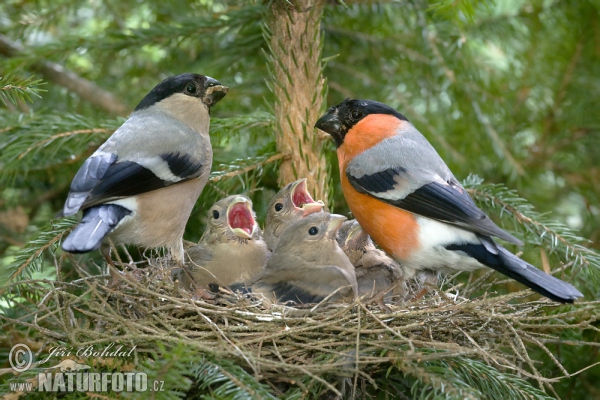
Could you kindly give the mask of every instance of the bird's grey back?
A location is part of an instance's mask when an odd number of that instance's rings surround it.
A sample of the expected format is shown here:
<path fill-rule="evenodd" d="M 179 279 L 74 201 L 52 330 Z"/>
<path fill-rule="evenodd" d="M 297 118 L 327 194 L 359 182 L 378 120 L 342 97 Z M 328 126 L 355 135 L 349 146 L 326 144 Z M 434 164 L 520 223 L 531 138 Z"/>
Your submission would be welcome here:
<path fill-rule="evenodd" d="M 432 174 L 436 174 L 446 181 L 455 177 L 454 176 L 437 152 L 422 134 L 411 124 L 405 122 L 399 131 L 398 135 L 385 139 L 370 149 L 356 156 L 349 164 L 347 169 L 349 173 L 358 178 L 384 170 L 397 167 L 417 169 L 418 175 L 410 177 L 415 180 L 419 180 L 423 184 L 430 183 Z"/>
<path fill-rule="evenodd" d="M 205 151 L 211 148 L 208 133 L 208 119 L 204 132 L 197 132 L 192 127 L 162 111 L 151 108 L 134 112 L 130 117 L 97 151 L 117 154 L 120 158 L 135 159 L 144 158 L 150 155 L 159 155 L 165 153 L 166 148 L 171 153 L 188 154 L 191 148 L 203 151 L 191 155 L 198 158 L 210 156 L 210 160 L 206 160 L 207 166 L 212 164 L 212 151 Z"/>

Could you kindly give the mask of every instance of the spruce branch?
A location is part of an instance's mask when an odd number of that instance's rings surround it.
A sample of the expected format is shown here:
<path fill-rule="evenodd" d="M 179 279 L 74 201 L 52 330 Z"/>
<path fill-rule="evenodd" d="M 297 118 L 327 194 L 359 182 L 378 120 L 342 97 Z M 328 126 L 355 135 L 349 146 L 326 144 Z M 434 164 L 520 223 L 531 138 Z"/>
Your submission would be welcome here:
<path fill-rule="evenodd" d="M 488 398 L 507 399 L 521 399 L 549 400 L 553 399 L 541 390 L 534 387 L 526 381 L 510 373 L 501 372 L 494 368 L 480 361 L 467 358 L 460 357 L 444 360 L 436 360 L 423 363 L 421 372 L 441 378 L 442 382 L 450 382 L 461 395 L 456 396 L 445 387 L 439 388 L 434 386 L 433 388 L 421 387 L 421 391 L 426 393 L 430 390 L 435 393 L 437 388 L 447 398 L 466 398 L 462 395 L 474 395 L 474 399 Z"/>
<path fill-rule="evenodd" d="M 436 399 L 454 399 L 477 400 L 480 393 L 475 389 L 470 387 L 464 382 L 454 375 L 446 374 L 444 370 L 431 361 L 421 365 L 413 363 L 401 363 L 396 367 L 405 375 L 412 376 L 416 378 L 414 382 L 410 387 L 410 393 L 413 399 L 418 399 L 422 398 L 427 399 L 431 398 Z"/>
<path fill-rule="evenodd" d="M 49 3 L 42 0 L 34 0 L 23 4 L 8 3 L 2 11 L 5 13 L 18 10 L 19 13 L 18 18 L 11 19 L 7 29 L 5 31 L 15 32 L 19 37 L 24 37 L 32 33 L 36 33 L 42 30 L 60 30 L 61 24 L 67 24 L 72 21 L 71 17 L 80 9 L 90 5 L 84 0 L 55 0 Z M 100 11 L 95 6 L 95 11 Z"/>
<path fill-rule="evenodd" d="M 46 80 L 51 81 L 60 86 L 62 86 L 75 93 L 84 100 L 112 114 L 119 115 L 125 115 L 130 111 L 129 107 L 124 104 L 115 96 L 111 93 L 99 87 L 94 83 L 81 77 L 72 71 L 68 70 L 61 65 L 56 63 L 41 59 L 32 63 L 30 68 L 34 71 L 39 72 Z M 18 44 L 5 35 L 0 34 L 0 53 L 6 57 L 17 57 L 23 54 L 26 50 Z"/>
<path fill-rule="evenodd" d="M 36 148 L 44 146 L 57 139 L 62 138 L 69 137 L 74 135 L 89 134 L 108 134 L 113 132 L 113 129 L 99 128 L 93 128 L 89 129 L 82 129 L 66 132 L 55 134 L 46 139 L 40 141 L 33 144 L 17 157 L 20 160 L 24 158 L 29 153 Z"/>
<path fill-rule="evenodd" d="M 70 232 L 77 222 L 77 218 L 71 217 L 53 221 L 44 227 L 40 229 L 40 233 L 24 247 L 15 254 L 13 262 L 9 266 L 5 268 L 1 277 L 3 282 L 8 282 L 18 277 L 30 277 L 34 271 L 40 271 L 43 266 L 43 256 L 48 249 L 54 255 L 62 239 Z M 2 294 L 6 288 L 5 286 L 0 289 L 0 294 Z"/>
<path fill-rule="evenodd" d="M 210 391 L 212 398 L 253 399 L 277 399 L 270 392 L 269 387 L 259 382 L 238 365 L 226 359 L 209 358 L 205 355 L 201 361 L 191 366 L 191 372 L 198 381 L 199 390 Z"/>
<path fill-rule="evenodd" d="M 219 165 L 219 171 L 213 171 L 210 176 L 210 182 L 217 182 L 221 180 L 230 178 L 242 175 L 251 171 L 257 170 L 260 171 L 265 165 L 282 160 L 284 160 L 290 155 L 282 154 L 274 154 L 270 155 L 266 155 L 236 160 L 229 164 L 223 164 Z"/>
<path fill-rule="evenodd" d="M 181 46 L 186 39 L 198 39 L 204 35 L 211 38 L 215 35 L 222 37 L 230 33 L 239 27 L 255 24 L 260 21 L 265 8 L 259 4 L 242 7 L 232 7 L 230 11 L 223 13 L 204 13 L 200 15 L 179 15 L 165 21 L 155 21 L 150 27 L 118 30 L 108 30 L 101 35 L 85 37 L 83 41 L 81 35 L 65 35 L 50 43 L 30 48 L 17 55 L 27 62 L 37 62 L 55 55 L 71 52 L 75 49 L 85 48 L 96 51 L 118 51 L 124 49 L 140 48 L 144 46 L 155 44 Z"/>
<path fill-rule="evenodd" d="M 76 163 L 104 140 L 117 128 L 122 124 L 123 119 L 106 120 L 101 123 L 84 116 L 75 114 L 47 114 L 43 112 L 30 115 L 11 121 L 11 135 L 4 141 L 0 143 L 0 162 L 4 166 L 0 172 L 0 181 L 11 185 L 17 177 L 23 177 L 33 171 L 44 171 L 64 165 Z"/>
<path fill-rule="evenodd" d="M 20 101 L 32 101 L 32 96 L 41 98 L 39 93 L 44 91 L 46 91 L 38 87 L 45 84 L 41 79 L 34 79 L 34 75 L 24 79 L 20 79 L 14 75 L 7 75 L 5 76 L 0 76 L 0 100 L 7 106 L 9 101 L 16 105 Z"/>
<path fill-rule="evenodd" d="M 189 366 L 201 361 L 203 359 L 202 355 L 197 352 L 191 351 L 189 347 L 179 343 L 170 344 L 163 341 L 156 341 L 148 357 L 141 357 L 140 362 L 135 369 L 147 373 L 149 390 L 161 390 L 154 393 L 160 394 L 157 398 L 172 400 L 177 400 L 181 399 L 182 395 L 192 387 L 192 379 L 190 379 L 190 373 Z M 130 398 L 134 399 L 139 397 L 139 393 L 133 392 L 124 392 L 120 393 L 125 398 Z M 160 382 L 160 387 L 150 387 L 150 382 Z M 133 337 L 130 341 L 137 346 L 138 344 Z M 121 336 L 118 341 L 127 343 Z"/>
<path fill-rule="evenodd" d="M 438 0 L 429 6 L 429 10 L 433 11 L 442 15 L 456 23 L 462 25 L 465 19 L 470 22 L 473 21 L 476 13 L 476 9 L 479 4 L 486 4 L 480 0 Z"/>
<path fill-rule="evenodd" d="M 252 137 L 258 141 L 258 135 L 263 138 L 272 133 L 275 123 L 275 119 L 273 115 L 267 112 L 262 111 L 258 111 L 252 113 L 233 117 L 223 118 L 212 118 L 210 124 L 210 129 L 211 141 L 214 143 L 225 144 L 239 139 L 241 134 L 249 132 L 254 135 Z"/>

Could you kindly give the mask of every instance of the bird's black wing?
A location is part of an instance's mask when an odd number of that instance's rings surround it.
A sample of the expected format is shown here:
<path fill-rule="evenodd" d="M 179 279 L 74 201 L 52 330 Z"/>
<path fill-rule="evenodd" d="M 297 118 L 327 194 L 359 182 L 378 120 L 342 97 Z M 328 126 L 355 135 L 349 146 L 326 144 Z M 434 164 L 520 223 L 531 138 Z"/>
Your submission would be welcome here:
<path fill-rule="evenodd" d="M 479 209 L 466 191 L 457 181 L 453 180 L 446 182 L 441 179 L 432 181 L 423 185 L 412 191 L 407 191 L 406 183 L 412 181 L 410 173 L 402 167 L 394 167 L 357 177 L 347 170 L 346 175 L 351 185 L 358 191 L 372 196 L 382 201 L 412 213 L 460 227 L 466 230 L 484 235 L 495 236 L 522 246 L 522 242 L 495 225 L 484 212 Z"/>
<path fill-rule="evenodd" d="M 204 166 L 201 162 L 194 161 L 189 155 L 177 153 L 164 153 L 151 159 L 145 159 L 143 163 L 126 160 L 120 160 L 116 154 L 99 152 L 87 159 L 75 176 L 71 184 L 70 191 L 63 210 L 63 215 L 72 215 L 81 209 L 113 199 L 133 196 L 162 188 L 199 176 Z"/>

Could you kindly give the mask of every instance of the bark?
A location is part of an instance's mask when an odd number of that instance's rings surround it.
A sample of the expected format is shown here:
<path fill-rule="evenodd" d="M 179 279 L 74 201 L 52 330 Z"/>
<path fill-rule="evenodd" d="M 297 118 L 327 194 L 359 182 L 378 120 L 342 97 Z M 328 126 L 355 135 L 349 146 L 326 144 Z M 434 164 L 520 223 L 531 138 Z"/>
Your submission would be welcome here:
<path fill-rule="evenodd" d="M 270 32 L 271 65 L 273 78 L 273 90 L 275 97 L 275 115 L 277 123 L 277 150 L 281 153 L 291 155 L 281 163 L 279 179 L 280 186 L 304 177 L 308 179 L 308 188 L 315 199 L 327 200 L 328 192 L 328 177 L 325 158 L 322 149 L 323 137 L 317 134 L 314 125 L 323 110 L 324 88 L 324 79 L 322 75 L 320 22 L 325 2 L 324 0 L 298 0 L 290 1 L 276 0 L 272 3 L 269 28 Z"/>
<path fill-rule="evenodd" d="M 100 88 L 93 82 L 81 77 L 75 73 L 56 63 L 42 60 L 31 65 L 30 69 L 35 72 L 39 72 L 45 79 L 58 85 L 62 86 L 75 93 L 82 99 L 112 114 L 125 116 L 131 112 L 130 108 L 109 92 Z M 23 52 L 23 48 L 5 35 L 0 34 L 0 53 L 6 57 L 17 57 Z"/>

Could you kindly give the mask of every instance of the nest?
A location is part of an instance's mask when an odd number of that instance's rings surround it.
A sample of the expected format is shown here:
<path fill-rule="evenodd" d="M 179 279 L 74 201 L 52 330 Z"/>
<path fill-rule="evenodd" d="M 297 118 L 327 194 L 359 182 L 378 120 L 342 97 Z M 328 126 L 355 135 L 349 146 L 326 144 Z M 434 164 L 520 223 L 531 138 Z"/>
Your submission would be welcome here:
<path fill-rule="evenodd" d="M 571 327 L 566 321 L 593 321 L 595 303 L 582 303 L 577 307 L 547 311 L 557 305 L 547 300 L 523 302 L 513 301 L 530 295 L 530 291 L 467 298 L 487 283 L 488 274 L 466 285 L 446 286 L 446 290 L 430 289 L 428 294 L 419 300 L 389 304 L 387 310 L 357 301 L 351 304 L 321 304 L 300 308 L 282 305 L 264 306 L 260 300 L 235 295 L 210 301 L 198 300 L 171 282 L 167 260 L 151 259 L 146 268 L 127 267 L 116 282 L 109 275 L 85 276 L 71 282 L 40 280 L 19 282 L 34 290 L 44 293 L 29 327 L 39 331 L 48 343 L 82 347 L 118 342 L 136 348 L 138 352 L 154 349 L 159 342 L 166 346 L 183 344 L 193 351 L 232 361 L 276 391 L 295 385 L 303 389 L 303 378 L 309 377 L 337 396 L 343 396 L 343 382 L 348 382 L 356 391 L 357 384 L 376 385 L 372 377 L 393 365 L 404 373 L 417 375 L 421 365 L 429 361 L 465 357 L 482 361 L 495 368 L 536 381 L 541 388 L 552 390 L 551 383 L 569 374 L 546 346 L 559 341 L 559 330 L 580 328 L 582 323 Z M 546 378 L 536 367 L 537 363 L 530 356 L 531 345 L 544 349 L 563 375 Z"/>

